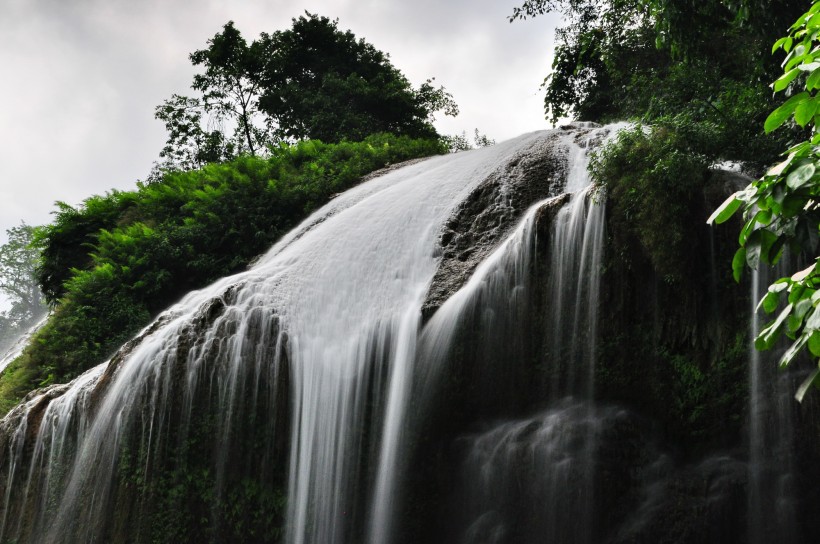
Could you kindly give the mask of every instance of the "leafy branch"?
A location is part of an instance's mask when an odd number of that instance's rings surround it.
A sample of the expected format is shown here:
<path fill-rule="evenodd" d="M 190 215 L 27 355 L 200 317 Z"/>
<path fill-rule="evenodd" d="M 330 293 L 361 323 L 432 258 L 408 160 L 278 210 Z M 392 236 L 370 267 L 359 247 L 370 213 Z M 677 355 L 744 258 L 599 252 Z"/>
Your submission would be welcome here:
<path fill-rule="evenodd" d="M 769 115 L 763 126 L 768 134 L 792 120 L 797 126 L 811 130 L 810 138 L 793 146 L 784 153 L 786 158 L 744 189 L 733 194 L 713 213 L 707 222 L 722 223 L 742 209 L 744 224 L 739 237 L 740 246 L 733 259 L 734 279 L 739 280 L 744 266 L 756 269 L 760 262 L 773 265 L 782 257 L 785 248 L 813 256 L 808 267 L 773 283 L 758 307 L 772 315 L 784 301 L 786 306 L 755 338 L 755 347 L 760 350 L 770 349 L 784 335 L 793 342 L 780 358 L 779 366 L 785 368 L 806 348 L 815 359 L 820 358 L 820 261 L 818 254 L 820 212 L 820 99 L 820 0 L 815 0 L 810 8 L 791 26 L 789 34 L 773 43 L 772 54 L 782 48 L 787 54 L 783 66 L 783 74 L 771 84 L 774 92 L 788 92 L 793 94 Z M 796 398 L 801 401 L 812 384 L 820 389 L 820 363 L 797 390 Z"/>

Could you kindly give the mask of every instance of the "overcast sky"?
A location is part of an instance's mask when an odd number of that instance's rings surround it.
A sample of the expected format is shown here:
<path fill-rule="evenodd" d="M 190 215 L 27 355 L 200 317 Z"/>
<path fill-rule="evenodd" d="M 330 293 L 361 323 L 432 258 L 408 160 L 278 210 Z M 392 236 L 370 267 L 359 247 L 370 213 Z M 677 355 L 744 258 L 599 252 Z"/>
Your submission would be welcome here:
<path fill-rule="evenodd" d="M 0 0 L 0 241 L 5 241 L 5 230 L 23 221 L 33 225 L 47 223 L 58 199 L 74 205 L 89 196 L 115 188 L 128 190 L 147 175 L 165 140 L 164 126 L 153 118 L 153 108 L 174 93 L 187 94 L 193 73 L 187 54 L 204 46 L 231 19 L 249 42 L 263 32 L 289 28 L 291 19 L 307 11 L 339 19 L 339 26 L 390 54 L 391 61 L 416 86 L 432 76 L 452 93 L 462 112 L 456 119 L 444 118 L 436 123 L 440 133 L 471 133 L 475 127 L 498 141 L 548 126 L 544 118 L 540 85 L 550 65 L 556 15 L 510 24 L 506 18 L 522 0 L 61 0 Z"/>

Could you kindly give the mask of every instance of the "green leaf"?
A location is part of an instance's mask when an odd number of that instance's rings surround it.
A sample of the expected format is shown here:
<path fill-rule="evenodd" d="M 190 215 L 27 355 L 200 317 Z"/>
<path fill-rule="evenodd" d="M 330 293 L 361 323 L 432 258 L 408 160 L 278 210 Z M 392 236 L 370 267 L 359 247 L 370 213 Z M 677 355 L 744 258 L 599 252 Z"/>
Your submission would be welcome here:
<path fill-rule="evenodd" d="M 803 92 L 792 97 L 779 107 L 774 110 L 767 118 L 764 124 L 765 133 L 769 133 L 782 125 L 791 115 L 799 104 L 809 98 L 809 92 Z"/>
<path fill-rule="evenodd" d="M 742 274 L 746 261 L 746 250 L 743 246 L 736 251 L 732 263 L 733 276 L 734 280 L 739 283 L 741 278 Z"/>
<path fill-rule="evenodd" d="M 780 335 L 782 326 L 791 313 L 793 308 L 793 304 L 788 304 L 781 312 L 775 320 L 764 328 L 755 340 L 755 347 L 759 350 L 766 350 L 771 348 Z"/>
<path fill-rule="evenodd" d="M 707 224 L 711 225 L 716 222 L 718 224 L 724 223 L 726 221 L 731 217 L 742 204 L 742 201 L 737 199 L 736 196 L 740 192 L 737 192 L 729 197 L 717 208 L 707 220 Z"/>
<path fill-rule="evenodd" d="M 794 190 L 798 189 L 807 183 L 813 176 L 816 170 L 814 163 L 808 163 L 800 166 L 794 170 L 787 176 L 786 181 L 787 186 Z"/>
<path fill-rule="evenodd" d="M 810 91 L 818 87 L 818 84 L 820 84 L 820 70 L 816 70 L 811 73 L 807 79 L 806 84 L 806 89 Z"/>
<path fill-rule="evenodd" d="M 793 54 L 785 66 L 785 72 L 788 73 L 798 65 L 808 60 L 812 60 L 812 56 L 805 53 L 805 47 L 801 45 L 796 48 Z"/>
<path fill-rule="evenodd" d="M 778 236 L 769 230 L 767 229 L 760 229 L 760 258 L 768 264 L 772 264 L 770 257 L 773 247 L 778 240 Z"/>
<path fill-rule="evenodd" d="M 820 310 L 815 309 L 808 317 L 805 324 L 805 331 L 815 331 L 820 330 Z"/>
<path fill-rule="evenodd" d="M 762 249 L 763 239 L 761 232 L 761 230 L 754 230 L 748 237 L 745 244 L 746 254 L 746 264 L 752 269 L 757 269 L 759 262 Z"/>
<path fill-rule="evenodd" d="M 816 357 L 820 357 L 820 332 L 816 331 L 809 337 L 808 343 L 808 347 L 810 352 Z"/>
<path fill-rule="evenodd" d="M 813 306 L 810 298 L 803 298 L 795 304 L 793 312 L 793 316 L 800 321 L 801 324 L 808 311 L 813 308 Z"/>
<path fill-rule="evenodd" d="M 784 46 L 789 38 L 790 37 L 784 37 L 779 39 L 773 44 L 771 52 L 773 54 L 780 48 Z"/>
<path fill-rule="evenodd" d="M 801 127 L 805 127 L 813 118 L 818 108 L 818 101 L 814 98 L 801 103 L 795 110 L 794 118 L 796 123 Z"/>
<path fill-rule="evenodd" d="M 820 62 L 813 60 L 810 62 L 805 62 L 799 65 L 797 69 L 804 72 L 812 72 L 820 68 Z"/>
<path fill-rule="evenodd" d="M 779 293 L 773 292 L 768 292 L 763 298 L 758 305 L 758 310 L 762 307 L 763 310 L 768 314 L 772 313 L 777 307 L 780 298 Z"/>
<path fill-rule="evenodd" d="M 804 294 L 806 291 L 806 287 L 799 283 L 793 283 L 790 287 L 789 296 L 788 298 L 789 302 L 793 304 L 802 299 Z"/>
<path fill-rule="evenodd" d="M 788 158 L 783 161 L 777 165 L 768 170 L 766 174 L 768 176 L 778 176 L 790 165 L 792 161 L 795 157 L 795 153 L 791 153 Z"/>
<path fill-rule="evenodd" d="M 742 228 L 739 235 L 739 245 L 744 246 L 747 242 L 747 240 L 753 231 L 756 225 L 756 219 L 757 218 L 753 217 L 746 222 Z"/>
<path fill-rule="evenodd" d="M 783 250 L 786 244 L 787 240 L 786 236 L 778 236 L 775 242 L 771 246 L 766 256 L 766 260 L 769 264 L 774 265 L 779 261 L 783 254 Z"/>
<path fill-rule="evenodd" d="M 813 308 L 810 299 L 800 299 L 795 305 L 792 313 L 788 319 L 788 330 L 793 333 L 797 332 L 803 324 L 803 320 L 809 309 Z"/>
<path fill-rule="evenodd" d="M 779 92 L 785 89 L 797 76 L 800 72 L 800 68 L 793 68 L 787 72 L 779 78 L 773 83 L 773 88 L 775 92 Z"/>
<path fill-rule="evenodd" d="M 806 268 L 796 273 L 791 276 L 791 280 L 794 282 L 801 282 L 813 272 L 816 269 L 817 261 Z"/>
<path fill-rule="evenodd" d="M 811 386 L 820 387 L 820 367 L 813 370 L 813 371 L 799 387 L 795 395 L 795 399 L 799 402 L 802 402 L 806 394 Z"/>

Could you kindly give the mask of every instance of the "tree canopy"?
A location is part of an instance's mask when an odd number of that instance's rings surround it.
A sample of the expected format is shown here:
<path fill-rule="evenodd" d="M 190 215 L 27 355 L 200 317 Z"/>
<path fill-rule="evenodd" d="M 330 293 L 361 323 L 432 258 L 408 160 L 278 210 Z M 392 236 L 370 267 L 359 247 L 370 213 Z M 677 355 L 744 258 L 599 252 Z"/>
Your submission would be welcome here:
<path fill-rule="evenodd" d="M 338 21 L 307 13 L 292 20 L 292 28 L 262 35 L 249 44 L 230 21 L 208 43 L 208 47 L 190 54 L 191 64 L 204 70 L 195 76 L 191 87 L 197 94 L 192 97 L 176 94 L 155 109 L 155 117 L 165 123 L 169 138 L 160 155 L 166 162 L 160 167 L 185 170 L 200 167 L 206 163 L 223 161 L 244 153 L 256 155 L 282 140 L 317 139 L 327 143 L 337 143 L 343 140 L 360 141 L 370 135 L 384 132 L 416 138 L 438 138 L 432 123 L 436 112 L 457 116 L 458 108 L 451 95 L 431 78 L 414 89 L 402 73 L 390 63 L 389 56 L 349 31 L 339 30 Z"/>
<path fill-rule="evenodd" d="M 748 161 L 759 168 L 774 160 L 792 134 L 766 136 L 758 129 L 774 104 L 768 84 L 779 71 L 778 60 L 766 54 L 770 45 L 804 8 L 802 0 L 740 0 L 733 2 L 713 0 L 527 0 L 510 17 L 511 22 L 551 11 L 561 11 L 569 22 L 556 33 L 556 48 L 551 72 L 544 81 L 546 116 L 553 121 L 570 116 L 595 121 L 634 119 L 660 124 L 682 120 L 688 123 L 708 123 L 715 127 L 714 153 L 725 158 Z"/>
<path fill-rule="evenodd" d="M 413 89 L 407 79 L 389 61 L 388 55 L 361 39 L 357 40 L 352 32 L 338 30 L 338 21 L 311 14 L 294 19 L 292 29 L 261 36 L 270 60 L 265 69 L 260 107 L 276 122 L 282 136 L 299 139 L 318 139 L 328 142 L 336 142 L 344 139 L 359 140 L 371 133 L 382 132 L 432 138 L 438 137 L 432 122 L 434 111 L 442 110 L 449 115 L 458 114 L 457 107 L 448 93 L 428 80 L 417 89 Z"/>

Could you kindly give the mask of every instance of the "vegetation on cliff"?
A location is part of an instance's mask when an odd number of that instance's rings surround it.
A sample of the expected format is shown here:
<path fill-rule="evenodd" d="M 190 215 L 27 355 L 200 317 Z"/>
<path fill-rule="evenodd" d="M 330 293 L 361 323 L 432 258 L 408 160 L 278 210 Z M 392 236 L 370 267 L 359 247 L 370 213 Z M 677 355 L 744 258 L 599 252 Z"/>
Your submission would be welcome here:
<path fill-rule="evenodd" d="M 27 392 L 44 384 L 65 382 L 103 360 L 164 308 L 189 291 L 240 270 L 310 213 L 336 194 L 353 186 L 367 173 L 390 164 L 446 151 L 439 141 L 375 134 L 358 143 L 325 144 L 319 141 L 303 141 L 293 145 L 281 144 L 266 158 L 245 155 L 226 163 L 212 164 L 198 170 L 168 173 L 159 182 L 142 184 L 134 191 L 117 191 L 89 198 L 77 208 L 61 203 L 54 222 L 39 231 L 38 243 L 43 253 L 38 278 L 48 301 L 55 307 L 53 315 L 23 354 L 0 377 L 0 409 L 7 411 Z"/>
<path fill-rule="evenodd" d="M 34 243 L 41 253 L 36 277 L 54 314 L 25 351 L 0 377 L 0 413 L 9 410 L 30 389 L 69 380 L 107 357 L 162 310 L 189 291 L 240 270 L 315 209 L 374 170 L 401 161 L 454 150 L 454 140 L 440 137 L 432 125 L 435 112 L 456 116 L 458 109 L 451 95 L 428 80 L 415 89 L 383 52 L 350 32 L 338 29 L 338 21 L 308 13 L 292 20 L 291 28 L 263 34 L 249 44 L 230 21 L 203 48 L 190 54 L 191 64 L 202 69 L 192 81 L 193 96 L 174 95 L 154 110 L 168 131 L 168 139 L 150 176 L 134 190 L 89 197 L 78 208 L 58 201 L 55 222 L 39 229 Z M 477 145 L 489 145 L 492 141 L 476 132 Z"/>
<path fill-rule="evenodd" d="M 664 280 L 650 290 L 662 313 L 633 330 L 604 331 L 602 359 L 616 364 L 602 374 L 602 393 L 615 388 L 614 398 L 630 398 L 629 390 L 651 373 L 650 384 L 676 396 L 675 426 L 688 419 L 688 437 L 702 434 L 711 424 L 703 414 L 725 411 L 736 433 L 743 412 L 742 345 L 746 330 L 717 320 L 706 327 L 694 323 L 700 316 L 746 314 L 746 307 L 724 308 L 709 300 L 719 296 L 709 282 L 717 281 L 717 289 L 731 291 L 729 265 L 703 260 L 725 246 L 727 230 L 709 234 L 702 227 L 720 193 L 727 190 L 726 178 L 714 173 L 713 166 L 724 161 L 738 161 L 746 174 L 757 175 L 777 160 L 780 152 L 806 136 L 805 127 L 816 112 L 816 103 L 806 98 L 794 122 L 779 131 L 762 130 L 767 117 L 774 109 L 781 122 L 796 111 L 800 98 L 791 99 L 784 110 L 771 90 L 781 91 L 807 80 L 814 58 L 808 55 L 811 45 L 804 42 L 802 51 L 794 52 L 801 40 L 808 41 L 810 32 L 777 42 L 791 50 L 783 76 L 782 54 L 770 55 L 771 46 L 805 9 L 804 1 L 740 0 L 736 2 L 672 0 L 527 0 L 509 17 L 513 21 L 553 11 L 563 11 L 569 24 L 558 31 L 556 51 L 550 75 L 544 80 L 546 115 L 554 121 L 567 116 L 602 122 L 627 118 L 637 123 L 596 156 L 592 164 L 593 175 L 608 194 L 608 227 L 610 262 L 604 273 L 629 282 L 651 270 Z M 622 365 L 618 346 L 626 342 L 640 359 L 657 362 L 658 373 L 650 366 L 638 372 L 629 369 L 635 362 Z M 762 243 L 773 257 L 785 244 L 762 231 L 751 235 L 757 256 Z M 797 236 L 812 235 L 816 245 L 816 219 L 812 229 L 798 229 Z M 812 20 L 804 16 L 792 31 L 797 32 Z M 768 296 L 767 309 L 776 307 L 776 293 Z M 736 270 L 747 260 L 743 256 L 735 258 Z M 711 392 L 704 384 L 723 384 Z M 781 281 L 774 290 L 785 290 L 787 282 Z M 753 231 L 747 224 L 742 239 Z M 774 327 L 786 328 L 784 319 Z M 632 399 L 641 406 L 647 399 Z M 767 335 L 770 346 L 776 334 Z M 799 317 L 805 317 L 805 301 Z M 792 334 L 799 328 L 790 324 Z"/>

